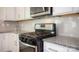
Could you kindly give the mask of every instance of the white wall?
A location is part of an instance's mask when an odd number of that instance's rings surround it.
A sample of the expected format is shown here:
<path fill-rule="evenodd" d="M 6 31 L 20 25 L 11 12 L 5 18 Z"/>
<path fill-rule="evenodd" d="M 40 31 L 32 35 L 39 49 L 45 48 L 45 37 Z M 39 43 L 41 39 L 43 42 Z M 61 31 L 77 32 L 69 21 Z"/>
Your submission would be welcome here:
<path fill-rule="evenodd" d="M 57 34 L 59 35 L 70 36 L 75 37 L 79 37 L 79 15 L 71 15 L 73 16 L 69 16 L 55 17 L 48 17 L 50 18 L 46 17 L 41 19 L 37 19 L 33 20 L 25 21 L 19 23 L 20 27 L 20 31 L 23 32 L 30 32 L 34 31 L 34 24 L 37 23 L 55 23 L 53 22 L 57 23 Z"/>

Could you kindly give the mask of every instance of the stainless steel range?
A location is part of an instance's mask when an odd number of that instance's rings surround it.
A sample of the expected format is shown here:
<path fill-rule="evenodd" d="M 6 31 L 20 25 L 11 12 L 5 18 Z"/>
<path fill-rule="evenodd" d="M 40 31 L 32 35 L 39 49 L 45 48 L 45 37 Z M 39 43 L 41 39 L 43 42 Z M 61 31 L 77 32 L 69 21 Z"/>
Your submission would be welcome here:
<path fill-rule="evenodd" d="M 39 23 L 35 24 L 35 25 L 34 29 L 35 27 L 35 32 L 23 33 L 19 35 L 19 38 L 21 42 L 32 45 L 37 46 L 37 52 L 43 52 L 43 39 L 46 38 L 56 36 L 56 24 L 54 23 Z"/>

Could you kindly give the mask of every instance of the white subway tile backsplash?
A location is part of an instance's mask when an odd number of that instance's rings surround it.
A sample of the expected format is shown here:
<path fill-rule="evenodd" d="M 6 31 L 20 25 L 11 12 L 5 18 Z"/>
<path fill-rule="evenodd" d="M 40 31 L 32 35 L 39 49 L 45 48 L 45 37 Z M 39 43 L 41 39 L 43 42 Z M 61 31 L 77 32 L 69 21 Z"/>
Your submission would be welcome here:
<path fill-rule="evenodd" d="M 19 25 L 21 26 L 19 26 L 21 30 L 21 33 L 23 31 L 27 31 L 25 32 L 30 31 L 34 31 L 34 24 L 39 23 L 56 23 L 57 25 L 56 24 L 57 28 L 57 34 L 60 35 L 66 36 L 79 37 L 79 17 L 74 15 L 75 16 L 67 16 L 57 17 L 53 17 L 42 19 L 44 18 L 40 19 L 42 18 L 38 19 L 37 19 L 29 21 L 19 22 Z"/>
<path fill-rule="evenodd" d="M 79 17 L 76 18 L 79 19 Z"/>
<path fill-rule="evenodd" d="M 0 25 L 0 32 L 16 32 L 17 28 L 16 25 L 18 24 L 14 22 L 1 22 Z"/>

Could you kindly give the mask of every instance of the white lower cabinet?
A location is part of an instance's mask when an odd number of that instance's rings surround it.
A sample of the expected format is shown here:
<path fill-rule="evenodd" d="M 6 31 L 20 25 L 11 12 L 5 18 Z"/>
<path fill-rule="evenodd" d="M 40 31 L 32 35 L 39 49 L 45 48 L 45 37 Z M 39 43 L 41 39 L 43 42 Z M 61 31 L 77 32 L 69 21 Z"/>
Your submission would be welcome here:
<path fill-rule="evenodd" d="M 44 42 L 44 52 L 79 52 L 79 50 L 72 48 L 67 47 L 60 45 L 52 43 L 46 42 Z"/>
<path fill-rule="evenodd" d="M 67 48 L 66 47 L 55 44 L 54 43 L 44 42 L 44 51 L 47 52 L 67 52 Z"/>
<path fill-rule="evenodd" d="M 4 38 L 4 35 L 2 34 L 0 34 L 0 52 L 4 51 L 3 50 L 2 47 L 3 49 L 2 45 L 2 42 Z"/>
<path fill-rule="evenodd" d="M 19 39 L 18 34 L 10 33 L 4 33 L 0 34 L 0 36 L 1 34 L 3 38 L 0 37 L 1 40 L 0 41 L 3 43 L 0 43 L 1 44 L 0 47 L 1 47 L 0 51 L 3 52 L 19 52 Z"/>
<path fill-rule="evenodd" d="M 68 48 L 68 52 L 79 52 L 79 50 L 72 48 Z"/>

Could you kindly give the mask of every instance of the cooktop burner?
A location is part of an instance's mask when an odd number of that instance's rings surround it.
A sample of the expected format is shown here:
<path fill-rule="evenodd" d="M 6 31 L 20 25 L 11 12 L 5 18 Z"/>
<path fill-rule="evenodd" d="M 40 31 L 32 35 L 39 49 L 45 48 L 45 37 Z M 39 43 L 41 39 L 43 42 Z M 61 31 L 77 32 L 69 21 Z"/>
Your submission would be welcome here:
<path fill-rule="evenodd" d="M 24 33 L 19 35 L 21 41 L 27 43 L 34 45 L 36 45 L 33 41 L 37 40 L 41 40 L 48 37 L 52 37 L 52 34 L 50 33 L 36 32 L 30 32 L 28 33 Z M 31 40 L 33 43 L 30 43 Z"/>
<path fill-rule="evenodd" d="M 39 47 L 38 51 L 40 51 L 44 50 L 42 49 L 43 47 L 43 39 L 46 38 L 56 36 L 56 28 L 54 23 L 53 26 L 54 24 L 53 30 L 47 30 L 47 28 L 45 29 L 39 29 L 35 29 L 35 32 L 23 33 L 19 35 L 19 39 L 23 42 L 28 44 L 38 46 Z M 44 28 L 45 26 L 43 23 L 42 26 Z M 41 49 L 42 50 L 40 50 L 40 49 Z"/>

